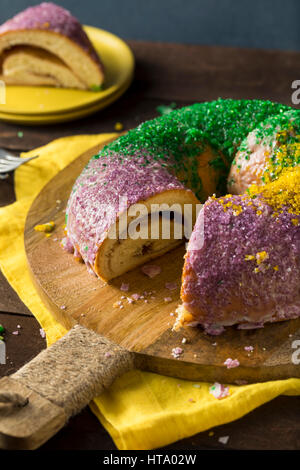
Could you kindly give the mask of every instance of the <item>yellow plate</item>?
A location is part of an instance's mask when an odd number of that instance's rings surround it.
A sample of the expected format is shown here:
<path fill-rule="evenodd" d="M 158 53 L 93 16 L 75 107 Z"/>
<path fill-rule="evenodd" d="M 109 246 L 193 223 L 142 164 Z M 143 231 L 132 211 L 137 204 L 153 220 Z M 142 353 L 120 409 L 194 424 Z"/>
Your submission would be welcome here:
<path fill-rule="evenodd" d="M 130 84 L 130 82 L 122 88 L 105 100 L 101 100 L 101 101 L 93 105 L 80 108 L 69 112 L 56 114 L 40 115 L 30 114 L 32 115 L 27 115 L 7 113 L 0 113 L 0 119 L 8 122 L 20 124 L 25 125 L 43 125 L 55 123 L 65 122 L 77 119 L 83 117 L 87 116 L 107 106 L 111 103 L 118 99 L 126 90 Z"/>
<path fill-rule="evenodd" d="M 30 120 L 33 114 L 49 118 L 50 114 L 56 114 L 66 113 L 88 107 L 88 108 L 95 107 L 99 109 L 109 104 L 120 96 L 120 89 L 123 92 L 127 89 L 132 79 L 134 70 L 134 57 L 129 47 L 118 37 L 106 31 L 94 27 L 84 26 L 84 28 L 96 50 L 100 56 L 105 68 L 105 78 L 103 89 L 98 92 L 69 89 L 64 89 L 49 87 L 13 86 L 6 86 L 6 104 L 0 105 L 0 113 L 6 115 L 11 114 L 12 121 L 17 114 L 22 115 L 21 120 L 27 115 Z"/>

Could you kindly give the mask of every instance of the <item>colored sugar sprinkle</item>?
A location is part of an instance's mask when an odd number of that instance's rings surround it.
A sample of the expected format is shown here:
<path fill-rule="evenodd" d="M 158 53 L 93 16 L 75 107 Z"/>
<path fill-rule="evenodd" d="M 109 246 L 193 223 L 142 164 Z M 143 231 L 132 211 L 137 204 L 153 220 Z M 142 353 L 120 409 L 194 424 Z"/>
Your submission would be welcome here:
<path fill-rule="evenodd" d="M 122 283 L 120 287 L 120 290 L 126 292 L 129 290 L 129 285 L 130 287 L 129 283 Z"/>
<path fill-rule="evenodd" d="M 256 260 L 258 265 L 260 264 L 269 258 L 269 256 L 267 252 L 265 251 L 260 252 L 256 253 Z"/>
<path fill-rule="evenodd" d="M 141 271 L 146 275 L 151 278 L 155 277 L 156 276 L 161 273 L 161 267 L 157 265 L 144 265 L 143 267 L 142 265 Z"/>
<path fill-rule="evenodd" d="M 239 366 L 240 364 L 238 360 L 236 359 L 232 360 L 234 359 L 229 358 L 224 361 L 224 364 L 227 368 L 228 369 L 234 368 Z"/>
<path fill-rule="evenodd" d="M 205 332 L 210 335 L 214 336 L 218 336 L 222 334 L 225 330 L 224 326 L 220 325 L 209 325 L 205 327 Z M 195 326 L 197 326 L 196 324 Z"/>
<path fill-rule="evenodd" d="M 123 128 L 123 124 L 119 122 L 118 122 L 114 125 L 114 129 L 117 131 L 121 131 Z"/>
<path fill-rule="evenodd" d="M 171 112 L 176 108 L 176 104 L 177 103 L 173 102 L 168 105 L 161 105 L 156 108 L 156 111 L 161 115 L 169 114 Z"/>
<path fill-rule="evenodd" d="M 98 85 L 94 84 L 90 86 L 90 90 L 96 92 L 101 91 L 103 87 L 102 85 Z"/>
<path fill-rule="evenodd" d="M 173 290 L 177 289 L 178 286 L 176 282 L 166 282 L 165 284 L 165 288 L 169 290 Z"/>
<path fill-rule="evenodd" d="M 172 350 L 172 355 L 174 358 L 178 358 L 183 354 L 184 350 L 182 348 L 178 347 L 174 348 Z"/>
<path fill-rule="evenodd" d="M 46 334 L 44 330 L 44 329 L 41 328 L 39 331 L 40 331 L 40 335 L 44 340 L 46 338 Z"/>
<path fill-rule="evenodd" d="M 55 223 L 52 221 L 46 223 L 45 224 L 37 225 L 34 228 L 35 231 L 43 232 L 47 233 L 51 233 L 54 229 L 55 227 Z"/>
<path fill-rule="evenodd" d="M 222 399 L 228 396 L 229 396 L 229 387 L 225 387 L 225 386 L 217 382 L 215 384 L 210 387 L 209 392 L 211 394 L 216 398 L 218 399 Z"/>
<path fill-rule="evenodd" d="M 223 436 L 219 438 L 218 441 L 223 444 L 226 445 L 228 443 L 229 437 L 230 436 Z"/>
<path fill-rule="evenodd" d="M 136 293 L 132 294 L 132 299 L 136 301 L 140 299 L 141 298 L 140 294 Z"/>

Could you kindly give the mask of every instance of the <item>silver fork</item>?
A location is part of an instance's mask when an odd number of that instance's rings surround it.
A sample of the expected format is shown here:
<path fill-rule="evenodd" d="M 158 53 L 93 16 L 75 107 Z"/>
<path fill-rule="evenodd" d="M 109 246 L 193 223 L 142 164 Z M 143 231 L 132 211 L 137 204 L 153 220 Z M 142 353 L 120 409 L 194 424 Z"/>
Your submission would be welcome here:
<path fill-rule="evenodd" d="M 0 149 L 0 174 L 5 174 L 14 170 L 20 166 L 21 165 L 29 161 L 38 157 L 38 155 L 36 155 L 32 157 L 27 158 L 23 158 L 17 157 L 15 156 L 3 149 Z"/>

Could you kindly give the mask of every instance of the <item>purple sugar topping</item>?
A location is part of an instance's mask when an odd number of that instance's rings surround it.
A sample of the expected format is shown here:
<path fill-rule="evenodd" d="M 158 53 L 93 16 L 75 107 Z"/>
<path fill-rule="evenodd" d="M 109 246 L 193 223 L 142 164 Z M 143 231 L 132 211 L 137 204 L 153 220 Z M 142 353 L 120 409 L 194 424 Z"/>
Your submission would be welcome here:
<path fill-rule="evenodd" d="M 10 19 L 0 26 L 0 34 L 11 31 L 36 29 L 37 30 L 46 30 L 66 36 L 73 41 L 83 49 L 101 66 L 100 60 L 89 39 L 78 20 L 67 10 L 51 2 L 44 2 L 39 5 L 27 8 Z"/>
<path fill-rule="evenodd" d="M 117 219 L 119 214 L 125 212 L 131 205 L 145 201 L 152 196 L 166 191 L 184 189 L 184 185 L 177 180 L 162 164 L 154 161 L 144 166 L 144 159 L 140 155 L 120 158 L 116 155 L 91 159 L 87 166 L 76 181 L 69 199 L 67 210 L 67 229 L 69 240 L 77 248 L 86 264 L 93 266 L 98 248 L 105 238 L 108 230 Z"/>
<path fill-rule="evenodd" d="M 260 197 L 253 199 L 245 196 L 229 196 L 219 199 L 209 198 L 199 215 L 188 247 L 181 296 L 185 307 L 206 329 L 210 326 L 239 324 L 260 327 L 266 322 L 295 318 L 300 315 L 300 225 L 294 225 L 291 219 L 300 218 L 283 209 L 282 213 L 276 215 L 270 206 Z M 258 257 L 260 253 L 264 254 L 263 258 Z"/>
<path fill-rule="evenodd" d="M 61 244 L 65 251 L 69 252 L 67 253 L 72 253 L 74 252 L 74 248 L 70 241 L 67 237 L 65 237 L 61 240 Z"/>

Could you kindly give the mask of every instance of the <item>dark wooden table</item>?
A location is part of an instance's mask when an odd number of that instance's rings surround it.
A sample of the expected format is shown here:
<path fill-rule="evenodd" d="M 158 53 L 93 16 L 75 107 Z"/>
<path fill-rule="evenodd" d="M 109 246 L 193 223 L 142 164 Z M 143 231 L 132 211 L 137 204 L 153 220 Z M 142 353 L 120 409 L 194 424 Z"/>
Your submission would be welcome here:
<path fill-rule="evenodd" d="M 114 131 L 114 123 L 122 122 L 125 130 L 131 128 L 143 121 L 157 116 L 157 106 L 174 102 L 179 106 L 220 97 L 269 99 L 291 105 L 291 83 L 299 78 L 300 53 L 167 44 L 130 41 L 136 60 L 135 80 L 129 90 L 118 102 L 88 118 L 65 124 L 37 127 L 30 127 L 0 123 L 0 146 L 17 152 L 30 149 L 45 144 L 55 138 L 75 134 L 88 134 Z M 207 431 L 169 446 L 164 449 L 218 449 L 225 447 L 218 442 L 218 437 L 229 435 L 226 449 L 300 449 L 300 397 L 279 397 L 247 415 L 239 420 L 216 428 L 212 437 Z M 33 357 L 45 346 L 45 341 L 40 337 L 38 323 L 23 304 L 0 273 L 0 323 L 6 327 L 7 365 L 0 365 L 0 376 L 12 373 Z M 115 449 L 112 440 L 88 408 L 79 415 L 69 421 L 68 425 L 42 447 L 42 450 L 65 449 Z M 0 181 L 0 206 L 14 202 L 13 178 Z M 11 334 L 16 328 L 21 325 L 20 335 L 15 336 Z"/>

